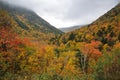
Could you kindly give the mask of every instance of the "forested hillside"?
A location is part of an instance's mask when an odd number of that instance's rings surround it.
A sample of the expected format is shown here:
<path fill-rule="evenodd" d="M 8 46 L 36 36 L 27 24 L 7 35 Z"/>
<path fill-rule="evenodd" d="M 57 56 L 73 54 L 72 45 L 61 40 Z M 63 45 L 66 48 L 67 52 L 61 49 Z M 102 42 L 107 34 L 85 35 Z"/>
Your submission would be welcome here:
<path fill-rule="evenodd" d="M 59 35 L 63 33 L 63 32 L 59 30 L 53 26 L 51 25 L 40 17 L 34 12 L 31 10 L 25 9 L 27 8 L 18 7 L 14 5 L 11 5 L 7 3 L 5 3 L 2 1 L 0 1 L 0 12 L 6 12 L 7 15 L 11 17 L 13 22 L 14 22 L 14 25 L 13 25 L 16 32 L 22 36 L 24 37 L 28 36 L 26 37 L 31 37 L 36 38 L 40 40 L 49 40 L 50 38 L 56 36 L 54 35 Z"/>
<path fill-rule="evenodd" d="M 65 37 L 65 39 L 69 41 L 68 37 L 69 39 L 70 35 L 72 38 L 72 36 L 74 37 L 70 40 L 73 40 L 77 42 L 90 42 L 92 40 L 96 40 L 102 42 L 104 44 L 108 43 L 106 44 L 108 44 L 111 46 L 113 46 L 116 41 L 119 41 L 119 37 L 120 33 L 119 28 L 120 30 L 120 12 L 119 14 L 120 8 L 120 4 L 117 5 L 117 6 L 102 16 L 97 20 L 95 21 L 91 24 L 87 26 L 85 26 L 77 30 L 70 32 L 69 33 L 64 35 L 63 38 Z M 109 44 L 109 40 L 110 42 L 111 40 L 110 44 Z"/>
<path fill-rule="evenodd" d="M 0 80 L 119 80 L 120 78 L 120 44 L 120 4 L 119 4 L 97 20 L 91 24 L 83 27 L 74 31 L 64 34 L 59 30 L 52 26 L 48 23 L 35 14 L 33 11 L 18 7 L 16 8 L 11 5 L 5 4 L 7 3 L 0 2 Z"/>
<path fill-rule="evenodd" d="M 56 44 L 60 45 L 57 49 L 57 53 L 58 51 L 60 55 L 67 54 L 67 56 L 69 56 L 70 61 L 72 61 L 74 62 L 70 64 L 74 64 L 74 68 L 78 71 L 77 75 L 80 71 L 80 74 L 87 74 L 87 75 L 83 77 L 88 79 L 86 80 L 119 80 L 120 78 L 118 75 L 120 74 L 120 68 L 117 66 L 120 66 L 119 60 L 120 52 L 119 53 L 120 45 L 120 8 L 120 4 L 118 4 L 118 5 L 109 11 L 91 24 L 83 27 L 74 31 L 64 34 L 59 40 L 53 41 L 54 43 L 57 42 Z"/>

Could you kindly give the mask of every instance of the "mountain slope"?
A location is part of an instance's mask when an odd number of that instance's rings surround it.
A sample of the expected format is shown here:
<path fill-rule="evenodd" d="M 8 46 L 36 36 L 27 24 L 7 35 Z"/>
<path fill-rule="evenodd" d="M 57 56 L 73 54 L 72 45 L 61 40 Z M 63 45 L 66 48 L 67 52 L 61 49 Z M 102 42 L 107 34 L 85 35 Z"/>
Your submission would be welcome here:
<path fill-rule="evenodd" d="M 63 55 L 64 54 L 70 55 L 68 54 L 74 55 L 77 60 L 75 69 L 81 70 L 79 72 L 83 71 L 83 75 L 85 71 L 86 74 L 87 72 L 87 76 L 93 74 L 92 77 L 94 76 L 95 78 L 93 79 L 88 77 L 87 79 L 96 80 L 120 80 L 120 67 L 117 66 L 120 66 L 119 60 L 120 54 L 120 17 L 120 4 L 118 4 L 118 5 L 99 18 L 99 19 L 95 21 L 91 24 L 83 27 L 74 31 L 67 33 L 61 37 L 59 41 L 60 47 L 58 47 L 56 51 Z M 83 80 L 86 78 L 82 78 Z M 81 80 L 80 78 L 79 80 Z M 71 61 L 71 58 L 70 59 Z M 73 60 L 74 62 L 74 59 Z"/>
<path fill-rule="evenodd" d="M 40 25 L 44 27 L 45 28 L 34 27 L 35 24 L 38 25 L 36 18 L 35 19 L 36 22 L 34 23 L 33 19 L 27 19 L 32 17 L 32 15 L 28 16 L 31 12 L 26 13 L 26 10 L 23 9 L 19 12 L 15 10 L 10 10 L 5 5 L 4 9 L 0 10 L 0 80 L 120 80 L 120 47 L 120 29 L 120 5 L 116 6 L 116 7 L 96 21 L 92 24 L 81 28 L 63 35 L 61 39 L 62 43 L 59 43 L 59 39 L 57 39 L 61 36 L 56 36 L 52 38 L 50 38 L 56 34 L 49 32 L 47 27 L 42 24 Z M 41 41 L 42 39 L 45 43 L 45 40 L 49 41 L 49 37 L 50 39 L 53 43 L 52 45 L 44 44 L 44 45 L 40 43 Z M 34 39 L 30 40 L 33 38 L 39 39 L 40 42 L 39 42 Z M 48 30 L 48 33 L 44 32 Z M 30 39 L 26 38 L 26 37 L 30 37 Z M 56 44 L 59 46 L 53 45 L 54 44 Z M 42 33 L 42 30 L 46 30 L 44 31 Z"/>
<path fill-rule="evenodd" d="M 60 30 L 64 32 L 68 32 L 73 31 L 82 27 L 83 26 L 85 25 L 79 25 L 77 26 L 68 27 L 64 28 L 60 28 Z"/>
<path fill-rule="evenodd" d="M 81 28 L 74 31 L 68 33 L 61 37 L 63 38 L 60 40 L 66 40 L 66 42 L 70 40 L 72 40 L 78 42 L 91 42 L 92 40 L 96 40 L 102 42 L 104 44 L 108 44 L 109 46 L 113 46 L 116 42 L 120 40 L 120 12 L 119 14 L 120 10 L 120 4 L 118 4 L 118 5 L 99 18 L 99 19 L 95 21 L 91 24 L 87 26 L 85 26 Z M 71 37 L 72 37 L 72 39 L 68 39 Z M 63 39 L 64 38 L 66 39 Z"/>
<path fill-rule="evenodd" d="M 19 34 L 22 34 L 22 36 L 27 36 L 31 37 L 40 38 L 44 40 L 44 38 L 48 38 L 49 36 L 49 38 L 55 35 L 59 35 L 63 33 L 63 32 L 57 29 L 53 26 L 51 25 L 40 17 L 34 12 L 30 10 L 23 8 L 11 5 L 2 1 L 0 1 L 0 9 L 1 11 L 5 11 L 8 12 L 9 16 L 12 17 L 13 20 L 15 24 L 14 26 L 16 25 L 15 29 L 14 27 L 15 31 Z"/>

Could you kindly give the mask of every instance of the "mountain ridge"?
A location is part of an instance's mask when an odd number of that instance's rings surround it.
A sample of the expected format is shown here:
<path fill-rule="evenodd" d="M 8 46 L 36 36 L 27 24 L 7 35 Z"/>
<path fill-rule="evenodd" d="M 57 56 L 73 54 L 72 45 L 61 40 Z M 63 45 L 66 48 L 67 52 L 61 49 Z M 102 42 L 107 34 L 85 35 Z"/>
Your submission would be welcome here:
<path fill-rule="evenodd" d="M 74 40 L 78 42 L 82 42 L 80 41 L 85 42 L 83 41 L 87 42 L 90 42 L 92 40 L 97 40 L 101 41 L 105 44 L 109 42 L 109 40 L 107 37 L 109 36 L 109 38 L 111 34 L 112 37 L 110 37 L 114 39 L 113 40 L 117 40 L 119 35 L 119 31 L 120 33 L 119 29 L 120 23 L 119 25 L 120 21 L 120 12 L 119 14 L 120 10 L 120 2 L 119 4 L 106 13 L 100 17 L 95 21 L 91 24 L 86 26 L 84 26 L 79 29 L 77 29 L 74 31 L 69 32 L 62 36 L 62 39 L 66 37 L 66 40 L 68 40 L 68 39 L 72 33 L 73 35 L 74 36 L 72 40 Z M 109 29 L 111 30 L 109 33 Z M 114 37 L 112 35 L 113 33 Z M 110 41 L 111 43 L 112 41 L 112 40 Z M 104 33 L 105 31 L 105 35 Z M 103 36 L 102 34 L 103 32 Z M 100 35 L 101 33 L 101 37 Z"/>
<path fill-rule="evenodd" d="M 76 25 L 77 26 L 65 27 L 65 28 L 59 28 L 62 31 L 66 33 L 68 32 L 74 31 L 74 30 L 78 29 L 86 25 Z M 87 24 L 86 24 L 87 25 Z"/>
<path fill-rule="evenodd" d="M 19 29 L 16 30 L 21 31 L 19 30 L 23 31 L 24 29 L 25 33 L 30 34 L 34 36 L 36 35 L 36 39 L 38 37 L 42 37 L 39 35 L 43 35 L 41 34 L 49 36 L 51 35 L 55 36 L 53 35 L 59 35 L 63 34 L 63 32 L 53 26 L 39 16 L 33 11 L 26 8 L 21 7 L 17 6 L 17 8 L 15 4 L 15 6 L 8 3 L 3 2 L 5 1 L 0 1 L 0 10 L 7 11 L 10 17 L 12 17 L 14 21 L 15 21 L 19 28 Z M 28 34 L 27 36 L 29 36 Z M 35 33 L 32 33 L 33 32 Z"/>

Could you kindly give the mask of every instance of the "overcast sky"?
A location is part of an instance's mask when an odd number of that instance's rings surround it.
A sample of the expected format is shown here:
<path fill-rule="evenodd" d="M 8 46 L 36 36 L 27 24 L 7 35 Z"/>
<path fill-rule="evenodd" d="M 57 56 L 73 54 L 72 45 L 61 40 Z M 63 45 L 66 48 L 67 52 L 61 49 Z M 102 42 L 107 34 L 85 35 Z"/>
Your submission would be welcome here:
<path fill-rule="evenodd" d="M 120 2 L 120 0 L 4 0 L 2 1 L 6 1 L 13 4 L 18 5 L 34 10 L 37 14 L 48 22 L 52 25 L 58 28 L 65 27 L 69 27 L 75 25 L 81 25 L 88 24 L 92 22 L 105 13 L 112 8 L 117 4 Z"/>

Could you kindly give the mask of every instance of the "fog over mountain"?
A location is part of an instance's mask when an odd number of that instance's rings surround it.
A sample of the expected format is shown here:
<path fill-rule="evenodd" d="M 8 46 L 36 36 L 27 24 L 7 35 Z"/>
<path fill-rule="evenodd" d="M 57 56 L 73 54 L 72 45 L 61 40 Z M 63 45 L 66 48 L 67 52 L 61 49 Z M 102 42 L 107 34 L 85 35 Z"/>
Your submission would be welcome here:
<path fill-rule="evenodd" d="M 36 13 L 47 21 L 54 26 L 57 26 L 55 27 L 60 28 L 64 26 L 68 26 L 69 28 L 69 26 L 80 25 L 88 24 L 92 22 L 105 13 L 116 5 L 120 2 L 120 0 L 91 0 L 93 1 L 89 0 L 18 0 L 20 1 L 16 0 L 1 0 L 7 2 L 11 4 L 17 5 L 31 9 L 36 12 Z"/>

